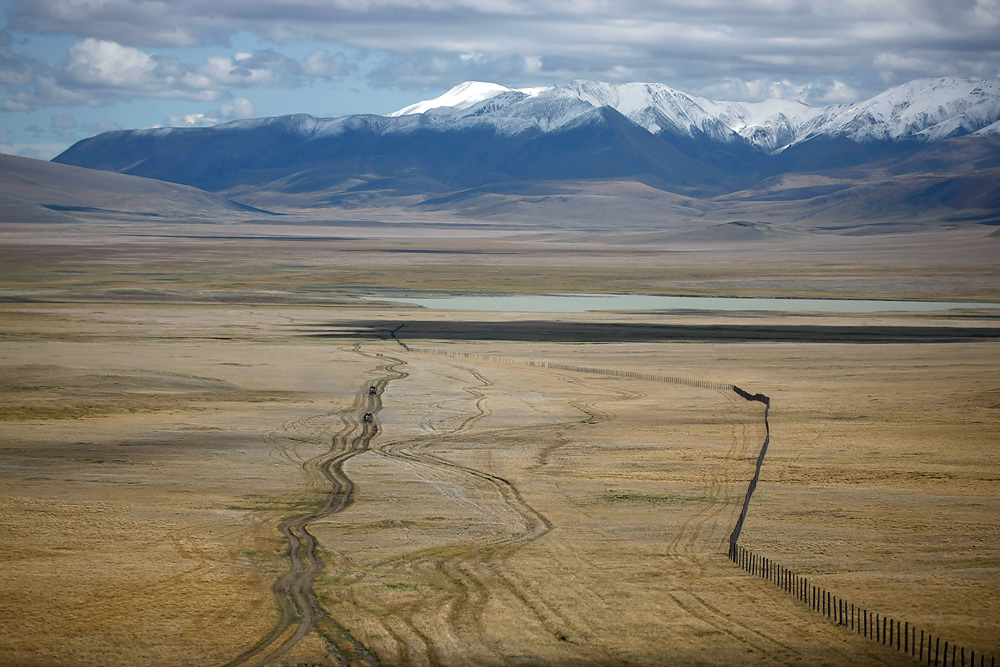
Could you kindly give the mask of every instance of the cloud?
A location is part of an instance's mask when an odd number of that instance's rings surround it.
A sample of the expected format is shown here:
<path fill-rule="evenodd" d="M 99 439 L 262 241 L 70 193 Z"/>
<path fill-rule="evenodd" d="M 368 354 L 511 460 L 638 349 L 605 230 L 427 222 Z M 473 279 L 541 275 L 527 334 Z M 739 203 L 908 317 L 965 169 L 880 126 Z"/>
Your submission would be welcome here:
<path fill-rule="evenodd" d="M 248 98 L 243 97 L 235 99 L 232 104 L 223 104 L 219 111 L 219 117 L 226 119 L 235 119 L 252 118 L 255 114 L 254 106 Z"/>
<path fill-rule="evenodd" d="M 310 77 L 329 78 L 343 76 L 351 72 L 354 68 L 346 62 L 346 58 L 343 53 L 339 53 L 332 57 L 324 50 L 316 50 L 307 57 L 301 64 L 302 73 Z"/>
<path fill-rule="evenodd" d="M 210 116 L 203 113 L 186 114 L 169 115 L 163 125 L 167 127 L 208 127 L 218 124 L 219 120 L 217 117 Z"/>
<path fill-rule="evenodd" d="M 1000 55 L 1000 1 L 992 0 L 716 0 L 464 0 L 212 0 L 11 0 L 10 25 L 22 33 L 80 35 L 94 61 L 75 73 L 93 84 L 119 89 L 159 81 L 150 94 L 212 102 L 213 84 L 225 91 L 259 81 L 261 85 L 286 85 L 289 80 L 341 75 L 350 69 L 343 56 L 319 51 L 292 65 L 266 52 L 241 54 L 192 66 L 164 62 L 150 50 L 181 45 L 226 45 L 234 35 L 250 33 L 278 45 L 299 40 L 344 44 L 375 53 L 378 61 L 369 74 L 378 85 L 445 88 L 465 79 L 485 79 L 516 86 L 563 82 L 573 78 L 660 81 L 687 90 L 702 89 L 723 81 L 745 82 L 749 96 L 759 81 L 787 82 L 793 87 L 837 80 L 863 96 L 919 76 L 946 74 L 961 76 L 995 76 Z M 76 93 L 50 87 L 50 97 Z M 164 83 L 171 69 L 179 70 L 170 85 Z M 930 70 L 920 70 L 921 63 L 934 65 Z"/>
<path fill-rule="evenodd" d="M 163 126 L 172 127 L 208 127 L 227 121 L 254 117 L 255 111 L 252 102 L 247 98 L 241 97 L 228 104 L 224 104 L 218 109 L 211 112 L 171 115 L 164 121 Z"/>
<path fill-rule="evenodd" d="M 326 51 L 317 51 L 301 61 L 287 57 L 271 49 L 206 58 L 203 62 L 192 64 L 115 42 L 89 37 L 71 45 L 62 64 L 52 64 L 0 47 L 0 83 L 6 91 L 1 105 L 7 111 L 28 111 L 37 107 L 71 105 L 104 106 L 123 99 L 144 98 L 215 102 L 231 97 L 232 91 L 253 87 L 296 87 L 311 79 L 328 79 L 349 73 L 353 67 L 341 53 L 331 56 Z"/>

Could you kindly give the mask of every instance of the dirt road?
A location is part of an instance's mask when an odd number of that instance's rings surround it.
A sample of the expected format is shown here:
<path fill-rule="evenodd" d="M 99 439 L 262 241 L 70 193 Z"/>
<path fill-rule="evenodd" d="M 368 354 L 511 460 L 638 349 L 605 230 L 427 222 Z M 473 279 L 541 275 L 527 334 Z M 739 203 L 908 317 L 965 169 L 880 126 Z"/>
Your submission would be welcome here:
<path fill-rule="evenodd" d="M 336 423 L 341 422 L 342 428 L 332 435 L 331 444 L 327 452 L 301 462 L 301 467 L 314 483 L 319 477 L 329 483 L 329 492 L 322 504 L 311 512 L 286 518 L 278 527 L 288 542 L 289 569 L 275 584 L 273 589 L 280 611 L 279 619 L 272 630 L 254 646 L 227 663 L 226 667 L 249 665 L 256 667 L 271 664 L 289 651 L 318 626 L 319 618 L 328 616 L 313 591 L 313 584 L 323 568 L 316 538 L 309 530 L 310 524 L 340 512 L 349 506 L 355 483 L 344 471 L 344 463 L 367 450 L 378 431 L 377 419 L 367 420 L 364 415 L 376 416 L 382 407 L 381 395 L 390 381 L 406 377 L 406 373 L 397 369 L 405 364 L 402 360 L 364 351 L 356 345 L 354 351 L 379 362 L 373 373 L 380 378 L 359 388 L 352 407 L 283 425 L 282 436 L 269 435 L 268 439 L 275 444 L 282 458 L 293 460 L 296 446 L 304 442 L 314 444 L 325 440 Z M 336 637 L 319 630 L 331 651 L 342 664 L 349 658 L 359 658 L 367 664 L 377 665 L 378 661 L 346 628 L 336 627 Z M 328 619 L 327 625 L 337 625 Z"/>

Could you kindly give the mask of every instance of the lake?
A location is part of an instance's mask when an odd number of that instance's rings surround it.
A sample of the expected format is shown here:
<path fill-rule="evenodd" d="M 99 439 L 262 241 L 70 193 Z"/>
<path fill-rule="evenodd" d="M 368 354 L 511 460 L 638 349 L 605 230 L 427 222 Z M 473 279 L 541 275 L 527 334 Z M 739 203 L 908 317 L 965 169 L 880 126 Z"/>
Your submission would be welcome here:
<path fill-rule="evenodd" d="M 929 312 L 959 309 L 1000 309 L 998 303 L 892 300 L 764 298 L 594 294 L 497 295 L 465 295 L 443 294 L 438 296 L 361 296 L 364 300 L 411 304 L 430 309 L 476 311 L 495 311 L 573 313 L 593 311 L 681 311 L 688 310 L 725 312 L 742 311 L 775 312 L 814 312 L 851 314 L 889 312 Z"/>

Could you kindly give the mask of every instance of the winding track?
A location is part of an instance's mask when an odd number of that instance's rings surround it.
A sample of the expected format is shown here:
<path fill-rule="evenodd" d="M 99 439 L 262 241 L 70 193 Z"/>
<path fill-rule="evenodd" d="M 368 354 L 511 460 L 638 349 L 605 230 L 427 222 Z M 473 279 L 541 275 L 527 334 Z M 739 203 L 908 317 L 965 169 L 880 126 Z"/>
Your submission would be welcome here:
<path fill-rule="evenodd" d="M 362 386 L 350 408 L 283 425 L 284 438 L 292 444 L 279 447 L 279 456 L 286 460 L 298 460 L 312 481 L 321 476 L 332 486 L 322 504 L 313 511 L 287 518 L 278 527 L 288 542 L 289 569 L 272 587 L 279 609 L 279 618 L 272 630 L 252 647 L 227 663 L 224 667 L 250 666 L 259 667 L 269 664 L 289 651 L 313 630 L 318 630 L 317 623 L 322 617 L 323 629 L 320 633 L 330 651 L 342 665 L 350 658 L 378 666 L 378 660 L 344 628 L 327 616 L 313 591 L 313 583 L 324 566 L 317 553 L 317 541 L 307 528 L 311 523 L 342 511 L 350 504 L 354 485 L 343 469 L 344 464 L 353 457 L 368 450 L 378 428 L 375 422 L 365 422 L 360 416 L 365 412 L 378 413 L 382 406 L 381 395 L 390 381 L 407 377 L 406 373 L 397 369 L 404 361 L 377 353 L 365 353 L 356 345 L 354 350 L 360 354 L 377 359 L 381 362 L 376 372 L 390 375 L 375 382 L 376 394 L 369 394 L 369 382 Z M 327 436 L 334 416 L 344 425 L 332 438 L 330 449 L 303 462 L 297 451 L 299 443 L 319 443 Z M 267 440 L 276 444 L 280 438 L 272 434 Z"/>
<path fill-rule="evenodd" d="M 550 634 L 576 645 L 568 636 L 582 639 L 580 659 L 594 659 L 594 649 L 606 660 L 617 660 L 602 645 L 585 642 L 594 632 L 587 620 L 560 604 L 533 591 L 531 583 L 502 566 L 520 547 L 545 537 L 553 525 L 523 499 L 518 487 L 503 477 L 442 458 L 427 450 L 471 430 L 477 422 L 491 413 L 486 392 L 493 384 L 474 369 L 458 367 L 477 381 L 463 388 L 475 404 L 451 429 L 427 420 L 421 424 L 428 436 L 371 446 L 378 427 L 359 418 L 363 412 L 379 413 L 382 393 L 390 381 L 408 376 L 397 368 L 406 362 L 377 353 L 368 353 L 355 346 L 355 352 L 380 361 L 376 372 L 391 375 L 376 382 L 377 394 L 369 395 L 367 382 L 359 391 L 351 408 L 288 422 L 266 438 L 275 446 L 273 455 L 302 467 L 311 486 L 330 485 L 323 503 L 311 512 L 289 517 L 279 526 L 288 543 L 289 570 L 272 587 L 281 613 L 270 633 L 224 667 L 267 666 L 285 654 L 314 630 L 339 664 L 380 664 L 376 656 L 324 611 L 313 591 L 313 583 L 322 570 L 315 537 L 308 530 L 310 523 L 344 510 L 350 505 L 354 484 L 342 469 L 349 459 L 366 451 L 391 460 L 429 482 L 446 497 L 472 510 L 494 516 L 496 533 L 486 539 L 412 552 L 377 564 L 412 568 L 420 563 L 434 565 L 458 586 L 439 613 L 447 631 L 440 637 L 421 631 L 417 617 L 399 612 L 370 621 L 382 626 L 382 636 L 394 640 L 406 663 L 442 664 L 442 657 L 462 645 L 466 651 L 481 640 L 482 610 L 487 600 L 499 593 L 514 600 Z M 667 553 L 697 562 L 703 548 L 701 530 L 726 509 L 733 464 L 745 454 L 748 443 L 747 433 L 737 434 L 734 423 L 733 441 L 720 470 L 710 472 L 704 480 L 711 503 L 688 518 L 667 548 Z M 677 591 L 669 596 L 675 606 L 712 627 L 757 648 L 788 648 L 746 627 L 730 628 L 732 621 L 692 591 Z M 586 414 L 585 424 L 616 418 L 614 414 L 596 407 L 595 402 L 570 402 L 571 406 Z M 300 451 L 332 437 L 329 449 L 316 457 L 304 458 Z M 544 364 L 549 369 L 606 375 L 604 370 Z M 470 499 L 468 489 L 492 488 L 492 500 Z M 500 656 L 482 643 L 471 652 L 494 661 Z M 636 393 L 613 390 L 622 401 Z M 580 383 L 580 377 L 562 376 L 565 381 Z M 492 434 L 529 430 L 525 429 L 502 429 Z M 648 378 L 687 384 L 672 378 Z M 340 431 L 329 434 L 339 421 Z"/>

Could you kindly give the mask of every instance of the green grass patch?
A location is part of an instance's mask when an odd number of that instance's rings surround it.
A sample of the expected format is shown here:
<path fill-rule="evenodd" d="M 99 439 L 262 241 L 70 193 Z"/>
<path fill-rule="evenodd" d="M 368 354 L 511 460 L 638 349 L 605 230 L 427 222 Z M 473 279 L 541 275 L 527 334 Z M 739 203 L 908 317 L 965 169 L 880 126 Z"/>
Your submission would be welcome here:
<path fill-rule="evenodd" d="M 48 420 L 72 420 L 90 417 L 107 415 L 118 411 L 108 406 L 88 404 L 76 405 L 45 406 L 37 405 L 0 405 L 0 421 L 25 421 Z"/>
<path fill-rule="evenodd" d="M 651 494 L 633 491 L 608 490 L 601 497 L 602 501 L 610 503 L 651 503 L 702 502 L 709 502 L 723 499 L 703 495 L 695 496 L 676 494 Z"/>

